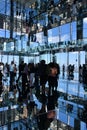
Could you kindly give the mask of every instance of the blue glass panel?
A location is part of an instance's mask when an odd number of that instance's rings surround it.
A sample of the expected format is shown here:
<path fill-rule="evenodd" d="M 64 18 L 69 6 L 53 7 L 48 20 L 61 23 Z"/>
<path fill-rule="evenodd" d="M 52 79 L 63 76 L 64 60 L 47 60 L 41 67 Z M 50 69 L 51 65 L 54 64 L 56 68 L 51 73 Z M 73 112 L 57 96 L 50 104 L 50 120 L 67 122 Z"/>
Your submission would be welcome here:
<path fill-rule="evenodd" d="M 59 28 L 57 27 L 55 28 L 53 28 L 52 32 L 52 36 L 58 36 L 59 34 Z"/>
<path fill-rule="evenodd" d="M 70 23 L 66 24 L 65 24 L 61 26 L 61 34 L 69 33 L 70 31 Z"/>
<path fill-rule="evenodd" d="M 77 27 L 77 26 L 76 22 L 72 22 L 71 25 L 72 27 L 72 31 L 75 31 Z"/>
<path fill-rule="evenodd" d="M 58 27 L 48 30 L 48 37 L 53 36 L 58 36 L 59 34 L 59 27 Z"/>
<path fill-rule="evenodd" d="M 87 29 L 84 29 L 83 27 L 83 38 L 87 38 Z"/>
<path fill-rule="evenodd" d="M 83 28 L 87 28 L 87 17 L 83 19 Z"/>
<path fill-rule="evenodd" d="M 75 30 L 73 33 L 72 31 L 72 40 L 76 40 L 77 34 Z"/>
<path fill-rule="evenodd" d="M 6 32 L 4 29 L 0 29 L 0 37 L 4 37 L 9 38 L 10 36 L 10 31 L 6 30 Z"/>
<path fill-rule="evenodd" d="M 48 38 L 51 37 L 52 37 L 52 29 L 49 29 L 48 32 Z"/>

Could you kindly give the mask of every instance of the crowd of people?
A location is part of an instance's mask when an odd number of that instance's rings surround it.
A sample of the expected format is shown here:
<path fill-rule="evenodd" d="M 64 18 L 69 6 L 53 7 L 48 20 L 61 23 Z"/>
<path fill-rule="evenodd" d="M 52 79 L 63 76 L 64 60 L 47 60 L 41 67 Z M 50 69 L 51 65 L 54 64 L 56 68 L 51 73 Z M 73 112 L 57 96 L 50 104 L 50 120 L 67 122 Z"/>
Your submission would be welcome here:
<path fill-rule="evenodd" d="M 47 83 L 48 85 L 49 90 L 48 93 L 49 95 L 55 91 L 53 90 L 57 90 L 58 85 L 58 81 L 60 73 L 60 65 L 55 62 L 51 62 L 47 64 L 46 64 L 45 60 L 41 60 L 40 62 L 36 64 L 32 63 L 26 63 L 23 61 L 22 60 L 18 67 L 14 62 L 15 61 L 11 61 L 11 63 L 9 64 L 6 63 L 6 64 L 0 62 L 0 96 L 3 90 L 3 77 L 9 77 L 9 91 L 13 91 L 16 86 L 20 94 L 24 96 L 27 95 L 28 92 L 30 87 L 35 87 L 37 93 L 35 94 L 40 94 L 40 90 L 42 93 L 43 94 L 45 94 L 45 88 Z M 85 63 L 82 67 L 80 64 L 79 69 L 79 79 L 77 79 L 81 82 L 86 83 L 87 71 L 86 73 L 87 67 Z M 68 79 L 73 79 L 74 77 L 74 72 L 75 68 L 73 64 L 72 66 L 71 63 L 67 68 L 67 73 Z M 62 70 L 63 77 L 64 79 L 66 69 L 64 64 L 63 63 Z M 21 87 L 18 86 L 20 86 L 19 84 L 21 81 Z"/>
<path fill-rule="evenodd" d="M 0 66 L 0 94 L 1 94 L 3 90 L 3 86 L 2 81 L 4 76 L 10 77 L 9 78 L 9 91 L 14 91 L 14 90 L 16 86 L 19 92 L 19 95 L 23 95 L 21 96 L 24 97 L 29 93 L 27 92 L 31 90 L 29 89 L 34 87 L 36 89 L 36 93 L 39 94 L 40 94 L 40 90 L 45 96 L 45 87 L 47 82 L 48 82 L 49 90 L 48 94 L 50 95 L 55 90 L 57 90 L 58 84 L 58 80 L 60 72 L 60 69 L 59 64 L 55 63 L 56 62 L 51 62 L 48 64 L 46 64 L 45 60 L 41 60 L 38 64 L 30 63 L 24 63 L 24 61 L 21 61 L 21 62 L 17 68 L 17 65 L 13 62 L 15 61 L 11 61 L 11 62 L 8 66 L 7 62 L 6 64 L 1 63 Z M 19 83 L 21 82 L 21 87 Z"/>

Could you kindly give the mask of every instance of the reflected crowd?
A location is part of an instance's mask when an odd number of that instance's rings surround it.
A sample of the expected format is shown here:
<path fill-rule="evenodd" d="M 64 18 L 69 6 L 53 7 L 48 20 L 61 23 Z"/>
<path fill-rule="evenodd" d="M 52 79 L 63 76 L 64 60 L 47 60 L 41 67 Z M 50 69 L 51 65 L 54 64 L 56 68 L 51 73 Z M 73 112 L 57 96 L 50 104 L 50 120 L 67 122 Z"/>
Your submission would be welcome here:
<path fill-rule="evenodd" d="M 42 91 L 42 94 L 46 95 L 45 94 L 45 86 L 48 82 L 49 86 L 49 95 L 51 94 L 51 90 L 52 90 L 52 94 L 55 89 L 56 91 L 58 86 L 58 82 L 60 71 L 60 69 L 58 64 L 54 62 L 51 62 L 48 64 L 45 63 L 45 60 L 41 60 L 39 64 L 34 65 L 34 63 L 30 63 L 28 64 L 23 61 L 21 61 L 20 65 L 19 63 L 19 67 L 17 67 L 15 63 L 12 60 L 11 64 L 8 65 L 6 62 L 5 66 L 3 63 L 0 63 L 0 70 L 1 84 L 2 88 L 1 86 L 1 91 L 0 93 L 2 93 L 3 87 L 3 78 L 5 81 L 5 78 L 9 77 L 9 91 L 14 91 L 15 87 L 18 86 L 17 88 L 19 91 L 19 95 L 20 93 L 20 91 L 23 98 L 28 94 L 26 94 L 28 87 L 32 88 L 35 87 L 36 91 L 36 93 L 38 93 L 37 91 Z"/>

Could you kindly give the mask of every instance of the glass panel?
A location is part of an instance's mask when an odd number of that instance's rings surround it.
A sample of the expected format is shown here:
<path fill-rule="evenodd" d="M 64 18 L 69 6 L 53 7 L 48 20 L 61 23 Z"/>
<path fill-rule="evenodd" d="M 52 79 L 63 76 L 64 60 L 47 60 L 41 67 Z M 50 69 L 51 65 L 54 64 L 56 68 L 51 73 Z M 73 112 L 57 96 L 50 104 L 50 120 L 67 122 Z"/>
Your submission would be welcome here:
<path fill-rule="evenodd" d="M 62 65 L 64 64 L 66 68 L 67 66 L 67 53 L 57 53 L 55 54 L 57 58 L 57 63 L 59 63 L 60 67 L 61 71 L 62 69 Z"/>
<path fill-rule="evenodd" d="M 61 26 L 61 34 L 71 33 L 70 32 L 70 22 L 69 24 L 65 24 Z"/>
<path fill-rule="evenodd" d="M 85 98 L 84 97 L 85 91 L 83 86 L 84 85 L 80 84 L 78 86 L 79 93 L 79 97 Z"/>
<path fill-rule="evenodd" d="M 73 127 L 74 127 L 74 118 L 70 116 L 68 116 L 69 120 L 69 125 Z"/>
<path fill-rule="evenodd" d="M 47 65 L 47 54 L 42 54 L 44 55 L 40 55 L 40 60 L 45 60 Z"/>
<path fill-rule="evenodd" d="M 87 38 L 87 29 L 83 28 L 83 38 Z"/>
<path fill-rule="evenodd" d="M 4 29 L 0 29 L 0 37 L 3 37 L 10 38 L 10 31 L 6 30 L 6 32 Z"/>
<path fill-rule="evenodd" d="M 74 71 L 72 72 L 72 76 L 73 75 L 75 80 L 78 80 L 78 52 L 69 52 L 69 65 L 70 65 L 74 67 Z"/>
<path fill-rule="evenodd" d="M 48 43 L 52 43 L 52 29 L 51 29 L 49 30 L 48 31 Z"/>
<path fill-rule="evenodd" d="M 85 18 L 83 18 L 83 28 L 87 29 L 87 17 Z"/>
<path fill-rule="evenodd" d="M 55 43 L 59 42 L 59 27 L 58 27 L 48 30 L 48 43 Z"/>
<path fill-rule="evenodd" d="M 64 113 L 60 111 L 59 112 L 59 120 L 65 123 L 67 123 L 67 115 Z M 62 117 L 63 117 L 63 118 L 62 119 Z"/>
<path fill-rule="evenodd" d="M 85 64 L 85 51 L 81 51 L 80 54 L 80 63 L 81 65 Z"/>
<path fill-rule="evenodd" d="M 7 63 L 7 55 L 2 55 L 2 61 L 4 64 Z"/>
<path fill-rule="evenodd" d="M 87 17 L 83 19 L 83 38 L 87 38 L 87 34 L 86 36 L 87 32 Z"/>
<path fill-rule="evenodd" d="M 28 57 L 26 56 L 24 56 L 24 62 L 26 63 L 30 62 L 28 60 Z"/>
<path fill-rule="evenodd" d="M 64 33 L 66 34 L 61 34 L 61 41 L 70 41 L 70 33 Z"/>
<path fill-rule="evenodd" d="M 87 128 L 87 124 L 81 121 L 81 125 L 79 126 L 81 126 L 80 130 L 86 130 Z"/>
<path fill-rule="evenodd" d="M 39 56 L 35 56 L 34 59 L 34 64 L 40 63 L 39 62 Z"/>
<path fill-rule="evenodd" d="M 51 61 L 51 54 L 49 52 L 47 55 L 47 63 L 50 63 Z"/>
<path fill-rule="evenodd" d="M 80 86 L 77 86 L 73 83 L 69 83 L 68 85 L 67 92 L 68 94 L 78 96 L 78 87 Z"/>
<path fill-rule="evenodd" d="M 75 40 L 76 40 L 77 36 L 77 34 L 75 30 L 74 32 L 72 32 L 71 36 L 72 34 L 72 41 Z"/>
<path fill-rule="evenodd" d="M 21 51 L 22 46 L 21 45 L 21 40 L 17 40 L 15 43 L 16 49 L 17 51 Z"/>
<path fill-rule="evenodd" d="M 37 41 L 36 42 L 40 43 L 40 45 L 43 45 L 44 43 L 44 33 L 42 32 L 38 33 L 36 33 L 36 40 L 33 42 Z"/>
<path fill-rule="evenodd" d="M 34 57 L 33 56 L 29 56 L 28 62 L 31 63 L 33 62 L 34 64 Z"/>
<path fill-rule="evenodd" d="M 77 27 L 76 25 L 78 24 L 76 22 L 72 22 L 71 24 L 72 28 L 72 31 L 76 31 Z"/>
<path fill-rule="evenodd" d="M 55 27 L 57 28 L 53 28 L 52 31 L 52 36 L 54 37 L 59 35 L 59 27 Z"/>
<path fill-rule="evenodd" d="M 13 56 L 14 62 L 18 67 L 19 64 L 19 56 Z"/>
<path fill-rule="evenodd" d="M 59 79 L 58 86 L 58 91 L 61 92 L 66 93 L 67 91 L 67 89 L 68 85 L 66 81 L 62 81 L 62 83 Z"/>
<path fill-rule="evenodd" d="M 10 42 L 6 44 L 6 51 L 14 51 L 14 42 Z"/>
<path fill-rule="evenodd" d="M 13 55 L 9 55 L 8 58 L 8 64 L 11 64 L 11 61 L 15 60 L 13 59 Z"/>

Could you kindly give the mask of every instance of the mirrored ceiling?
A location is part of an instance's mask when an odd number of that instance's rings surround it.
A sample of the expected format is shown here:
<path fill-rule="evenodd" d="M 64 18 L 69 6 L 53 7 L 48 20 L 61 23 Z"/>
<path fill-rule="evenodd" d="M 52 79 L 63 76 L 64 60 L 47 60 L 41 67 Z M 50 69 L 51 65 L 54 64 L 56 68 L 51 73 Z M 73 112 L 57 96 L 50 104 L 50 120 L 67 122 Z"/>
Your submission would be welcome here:
<path fill-rule="evenodd" d="M 45 30 L 45 29 L 49 29 L 60 25 L 72 21 L 70 20 L 75 20 L 77 13 L 76 15 L 74 10 L 73 12 L 73 5 L 77 4 L 80 8 L 82 6 L 82 2 L 79 0 L 80 1 L 72 0 L 1 0 L 0 3 L 0 20 L 3 25 L 1 23 L 0 27 L 1 26 L 0 28 L 4 28 L 6 31 L 6 29 L 10 30 L 11 35 L 13 35 L 12 34 L 14 30 L 18 32 L 19 32 L 19 29 L 22 35 L 24 28 L 29 27 L 29 30 L 33 33 L 39 32 Z M 20 25 L 20 29 L 17 28 L 19 28 Z M 7 26 L 8 24 L 8 28 Z M 13 36 L 9 36 L 11 37 Z"/>

